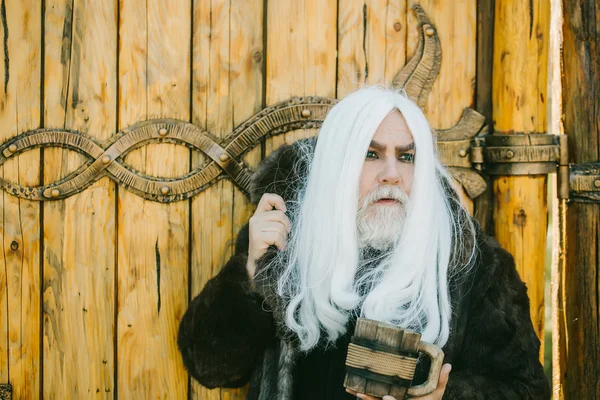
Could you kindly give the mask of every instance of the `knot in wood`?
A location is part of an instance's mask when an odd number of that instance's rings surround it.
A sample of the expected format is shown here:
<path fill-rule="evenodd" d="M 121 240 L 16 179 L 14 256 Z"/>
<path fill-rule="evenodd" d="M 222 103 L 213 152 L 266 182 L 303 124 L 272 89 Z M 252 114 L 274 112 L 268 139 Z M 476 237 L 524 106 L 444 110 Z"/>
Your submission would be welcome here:
<path fill-rule="evenodd" d="M 13 251 L 17 251 L 19 247 L 19 243 L 18 242 L 13 240 L 10 245 L 10 249 Z"/>

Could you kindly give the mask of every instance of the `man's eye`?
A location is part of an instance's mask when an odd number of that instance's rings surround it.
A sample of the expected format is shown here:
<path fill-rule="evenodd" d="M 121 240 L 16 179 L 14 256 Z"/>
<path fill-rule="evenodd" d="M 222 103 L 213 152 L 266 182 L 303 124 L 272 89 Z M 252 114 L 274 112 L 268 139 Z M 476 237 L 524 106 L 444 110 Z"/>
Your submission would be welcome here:
<path fill-rule="evenodd" d="M 377 153 L 376 153 L 373 151 L 368 151 L 366 155 L 366 158 L 369 159 L 376 159 L 378 158 Z"/>
<path fill-rule="evenodd" d="M 412 163 L 414 162 L 415 154 L 411 153 L 404 153 L 399 156 L 399 160 L 408 163 Z"/>

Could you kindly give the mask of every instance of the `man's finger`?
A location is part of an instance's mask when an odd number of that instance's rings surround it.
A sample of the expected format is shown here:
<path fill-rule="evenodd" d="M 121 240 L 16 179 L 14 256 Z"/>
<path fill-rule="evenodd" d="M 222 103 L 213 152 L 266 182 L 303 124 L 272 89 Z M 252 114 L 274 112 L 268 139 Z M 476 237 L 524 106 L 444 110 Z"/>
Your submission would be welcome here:
<path fill-rule="evenodd" d="M 286 214 L 282 211 L 276 210 L 271 210 L 273 211 L 265 212 L 259 214 L 262 221 L 266 221 L 279 222 L 283 224 L 289 233 L 291 229 L 291 224 L 289 219 Z"/>
<path fill-rule="evenodd" d="M 438 388 L 445 388 L 447 384 L 449 379 L 449 375 L 452 368 L 451 364 L 446 363 L 448 364 L 444 364 L 440 372 L 440 375 L 438 383 Z"/>
<path fill-rule="evenodd" d="M 274 208 L 283 212 L 287 211 L 284 200 L 281 196 L 275 194 L 265 193 L 261 198 L 257 206 L 257 212 L 261 212 L 268 211 L 272 210 Z"/>

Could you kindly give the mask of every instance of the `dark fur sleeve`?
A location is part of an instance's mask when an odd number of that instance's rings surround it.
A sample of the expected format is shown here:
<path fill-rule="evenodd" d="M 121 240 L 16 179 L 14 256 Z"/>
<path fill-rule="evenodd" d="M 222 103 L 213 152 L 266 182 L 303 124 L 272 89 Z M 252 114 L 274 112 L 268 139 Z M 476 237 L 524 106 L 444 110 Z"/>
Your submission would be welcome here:
<path fill-rule="evenodd" d="M 480 247 L 481 257 L 484 262 L 476 273 L 468 322 L 462 346 L 463 350 L 454 362 L 444 399 L 485 400 L 499 399 L 540 400 L 550 399 L 550 389 L 539 359 L 540 343 L 534 331 L 530 317 L 527 291 L 516 270 L 512 256 L 500 247 L 494 239 L 486 237 Z"/>
<path fill-rule="evenodd" d="M 248 225 L 246 224 L 238 235 L 235 254 L 218 274 L 208 282 L 198 296 L 193 299 L 183 317 L 179 327 L 178 344 L 184 364 L 192 377 L 208 388 L 221 387 L 239 387 L 245 385 L 249 380 L 266 347 L 274 341 L 275 333 L 272 313 L 263 310 L 262 297 L 250 289 L 246 266 L 248 246 Z"/>

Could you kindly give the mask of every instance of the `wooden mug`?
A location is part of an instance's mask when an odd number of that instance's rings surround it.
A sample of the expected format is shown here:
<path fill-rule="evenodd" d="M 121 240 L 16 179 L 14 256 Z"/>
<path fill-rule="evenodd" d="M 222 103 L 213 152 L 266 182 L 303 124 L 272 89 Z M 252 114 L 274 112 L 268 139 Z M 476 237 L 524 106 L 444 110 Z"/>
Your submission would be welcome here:
<path fill-rule="evenodd" d="M 419 333 L 376 321 L 362 318 L 358 318 L 353 336 L 349 346 L 346 361 L 346 375 L 344 383 L 345 387 L 354 391 L 377 397 L 388 395 L 394 396 L 398 400 L 405 398 L 407 394 L 412 397 L 424 396 L 431 393 L 437 388 L 439 375 L 444 359 L 444 352 L 437 346 L 421 341 Z M 431 365 L 427 380 L 421 385 L 411 386 L 420 352 L 431 358 Z"/>

